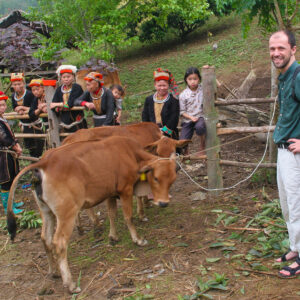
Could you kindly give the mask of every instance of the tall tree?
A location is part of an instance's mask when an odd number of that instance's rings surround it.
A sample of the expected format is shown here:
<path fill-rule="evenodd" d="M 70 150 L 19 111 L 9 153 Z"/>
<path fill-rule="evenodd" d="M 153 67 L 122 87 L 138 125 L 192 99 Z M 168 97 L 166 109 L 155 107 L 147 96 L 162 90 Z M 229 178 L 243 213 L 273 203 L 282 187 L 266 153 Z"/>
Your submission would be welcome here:
<path fill-rule="evenodd" d="M 137 39 L 136 35 L 145 22 L 152 20 L 164 30 L 168 28 L 168 17 L 173 12 L 177 14 L 180 18 L 181 23 L 186 24 L 179 30 L 188 32 L 193 28 L 193 24 L 208 17 L 211 13 L 208 9 L 209 6 L 206 0 L 101 0 L 38 0 L 38 7 L 30 12 L 32 20 L 43 20 L 53 29 L 51 32 L 51 38 L 47 40 L 43 39 L 43 46 L 38 53 L 39 57 L 43 57 L 48 59 L 57 51 L 71 45 L 77 47 L 85 58 L 88 59 L 96 54 L 102 58 L 108 59 L 114 55 L 114 50 L 123 47 L 130 45 L 133 41 Z"/>

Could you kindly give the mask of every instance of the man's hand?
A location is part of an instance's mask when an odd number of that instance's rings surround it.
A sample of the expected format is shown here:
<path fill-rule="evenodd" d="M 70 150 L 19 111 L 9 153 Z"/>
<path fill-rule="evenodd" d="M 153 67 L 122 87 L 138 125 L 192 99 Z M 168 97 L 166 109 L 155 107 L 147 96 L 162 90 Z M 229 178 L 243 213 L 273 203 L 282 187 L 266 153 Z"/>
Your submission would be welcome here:
<path fill-rule="evenodd" d="M 300 139 L 297 139 L 294 138 L 290 139 L 286 142 L 291 143 L 288 148 L 288 150 L 295 154 L 298 153 L 300 153 Z"/>

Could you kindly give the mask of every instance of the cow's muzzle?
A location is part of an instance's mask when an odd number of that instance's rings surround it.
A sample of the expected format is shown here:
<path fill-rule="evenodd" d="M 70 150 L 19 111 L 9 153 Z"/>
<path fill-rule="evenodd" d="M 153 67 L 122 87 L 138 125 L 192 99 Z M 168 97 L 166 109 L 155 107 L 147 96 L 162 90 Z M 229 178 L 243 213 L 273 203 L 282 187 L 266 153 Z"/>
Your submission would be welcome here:
<path fill-rule="evenodd" d="M 168 206 L 168 203 L 166 202 L 159 202 L 159 206 L 163 208 Z"/>

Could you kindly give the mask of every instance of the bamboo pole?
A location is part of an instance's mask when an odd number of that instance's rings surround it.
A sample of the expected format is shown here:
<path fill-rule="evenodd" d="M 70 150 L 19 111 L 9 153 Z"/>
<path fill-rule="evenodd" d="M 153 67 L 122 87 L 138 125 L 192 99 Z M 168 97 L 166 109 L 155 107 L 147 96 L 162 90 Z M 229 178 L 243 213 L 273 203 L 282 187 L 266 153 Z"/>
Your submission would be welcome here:
<path fill-rule="evenodd" d="M 268 132 L 270 129 L 270 132 L 274 131 L 275 127 L 276 126 L 260 126 L 256 127 L 252 126 L 254 127 L 241 127 L 223 128 L 217 128 L 217 134 L 220 135 L 225 135 L 239 133 L 239 134 L 248 133 L 249 133 Z"/>
<path fill-rule="evenodd" d="M 14 134 L 16 138 L 47 138 L 48 136 L 49 135 L 45 133 L 41 134 L 27 133 L 29 134 L 23 133 L 16 133 Z M 70 135 L 73 133 L 60 133 L 59 136 L 61 137 L 65 137 Z"/>
<path fill-rule="evenodd" d="M 206 147 L 208 150 L 206 151 L 207 159 L 208 188 L 212 189 L 217 188 L 223 188 L 222 170 L 219 161 L 220 144 L 216 129 L 216 125 L 219 119 L 217 110 L 214 103 L 216 99 L 217 95 L 216 81 L 215 68 L 210 66 L 204 66 L 201 71 L 203 80 L 202 84 L 203 88 L 203 109 L 206 121 L 207 136 L 206 141 Z M 218 190 L 211 193 L 214 195 L 218 195 L 219 194 Z"/>
<path fill-rule="evenodd" d="M 219 100 L 215 101 L 215 105 L 218 106 L 224 106 L 240 104 L 250 104 L 267 103 L 274 103 L 275 98 L 273 97 L 271 98 L 247 98 L 243 99 L 225 100 Z"/>
<path fill-rule="evenodd" d="M 25 114 L 21 115 L 15 112 L 9 112 L 11 113 L 6 113 L 4 114 L 4 118 L 8 120 L 25 119 L 29 119 L 29 115 L 27 114 Z M 72 111 L 81 111 L 85 110 L 85 107 L 77 106 L 70 109 Z M 48 117 L 48 113 L 43 113 L 38 116 L 40 117 Z"/>

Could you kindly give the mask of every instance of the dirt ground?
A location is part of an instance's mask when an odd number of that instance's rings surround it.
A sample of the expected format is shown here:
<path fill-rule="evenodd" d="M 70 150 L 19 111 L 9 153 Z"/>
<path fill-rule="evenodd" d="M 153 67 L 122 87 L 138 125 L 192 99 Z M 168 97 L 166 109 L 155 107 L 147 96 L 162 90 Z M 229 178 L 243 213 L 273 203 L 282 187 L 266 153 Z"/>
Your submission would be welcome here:
<path fill-rule="evenodd" d="M 278 270 L 273 264 L 276 257 L 282 254 L 274 249 L 273 256 L 256 259 L 269 271 L 258 271 L 253 269 L 245 258 L 248 252 L 253 246 L 255 242 L 232 239 L 233 233 L 251 235 L 251 231 L 243 230 L 247 221 L 261 210 L 261 206 L 268 201 L 264 195 L 268 195 L 267 199 L 278 198 L 276 184 L 262 175 L 243 183 L 234 189 L 223 192 L 216 196 L 212 196 L 200 190 L 181 170 L 170 192 L 172 199 L 167 209 L 151 206 L 146 210 L 149 222 L 140 222 L 135 214 L 134 218 L 138 233 L 149 241 L 148 245 L 141 247 L 133 245 L 120 210 L 117 224 L 120 240 L 115 246 L 108 243 L 108 224 L 105 205 L 101 204 L 97 207 L 98 215 L 103 224 L 101 230 L 94 230 L 85 213 L 83 212 L 84 234 L 80 235 L 75 228 L 70 242 L 68 254 L 72 275 L 83 291 L 78 295 L 71 295 L 64 289 L 60 278 L 47 278 L 48 266 L 44 249 L 40 239 L 40 229 L 23 230 L 18 233 L 15 243 L 11 243 L 4 230 L 0 230 L 0 299 L 110 299 L 197 299 L 188 297 L 198 291 L 197 282 L 212 279 L 215 273 L 222 274 L 227 278 L 227 290 L 222 291 L 212 290 L 206 293 L 216 299 L 299 299 L 299 279 L 285 280 L 276 277 Z M 253 136 L 238 142 L 225 144 L 242 136 L 221 137 L 221 154 L 223 159 L 258 162 L 266 146 Z M 206 164 L 202 161 L 192 161 L 184 167 L 194 180 L 203 186 L 207 186 Z M 252 170 L 223 166 L 224 187 L 227 187 L 248 176 Z M 231 212 L 239 216 L 238 220 L 228 227 L 222 221 L 216 225 L 219 210 Z M 31 192 L 27 190 L 19 193 L 17 199 L 25 199 L 27 210 L 38 209 L 31 196 Z M 229 243 L 226 250 L 211 245 L 220 241 Z M 261 87 L 261 95 L 266 96 L 269 88 L 266 80 L 266 86 Z M 198 141 L 194 136 L 191 152 L 197 151 Z M 232 257 L 241 257 L 238 264 Z"/>

